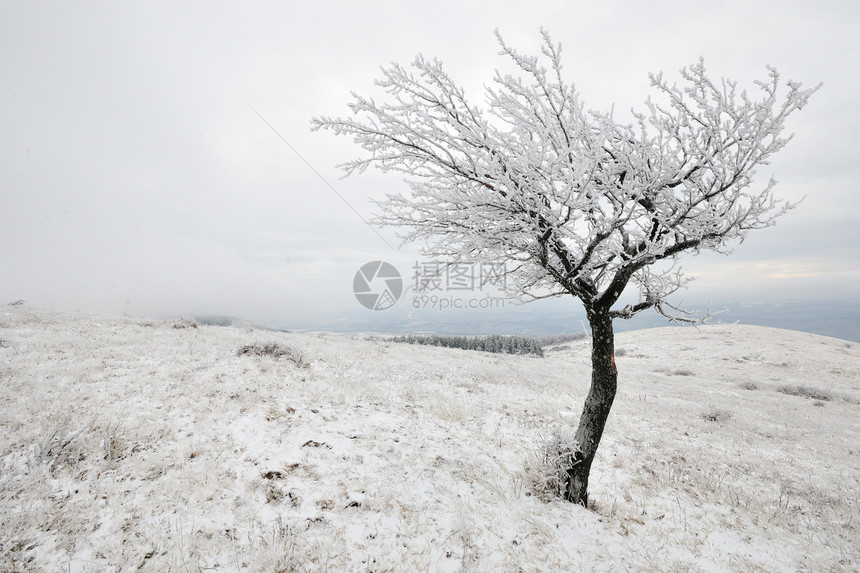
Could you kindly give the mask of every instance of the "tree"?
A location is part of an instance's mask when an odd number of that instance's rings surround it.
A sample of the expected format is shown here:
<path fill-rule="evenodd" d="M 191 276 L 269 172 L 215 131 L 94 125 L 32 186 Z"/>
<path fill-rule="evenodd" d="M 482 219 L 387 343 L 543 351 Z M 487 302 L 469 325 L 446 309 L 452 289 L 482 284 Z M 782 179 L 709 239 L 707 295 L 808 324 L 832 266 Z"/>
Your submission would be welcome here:
<path fill-rule="evenodd" d="M 703 61 L 680 70 L 682 85 L 669 84 L 661 74 L 649 75 L 660 101 L 649 100 L 629 125 L 616 122 L 612 113 L 586 111 L 573 86 L 562 80 L 561 48 L 543 31 L 542 56 L 530 57 L 515 51 L 495 32 L 504 57 L 515 65 L 519 77 L 495 71 L 485 110 L 470 104 L 439 61 L 417 56 L 410 69 L 393 63 L 376 83 L 389 95 L 382 104 L 353 93 L 352 118 L 314 118 L 312 127 L 351 136 L 369 155 L 342 165 L 347 175 L 371 167 L 407 174 L 411 193 L 387 195 L 376 222 L 402 229 L 404 242 L 425 241 L 426 255 L 454 262 L 507 261 L 511 294 L 525 300 L 570 294 L 583 303 L 592 332 L 592 378 L 575 437 L 577 447 L 566 468 L 565 499 L 588 506 L 588 477 L 617 389 L 613 321 L 652 308 L 673 320 L 696 320 L 700 318 L 671 305 L 666 298 L 686 283 L 675 262 L 680 253 L 707 250 L 728 253 L 730 243 L 743 240 L 748 231 L 767 227 L 794 205 L 773 198 L 774 179 L 760 189 L 750 189 L 754 172 L 791 139 L 781 136 L 787 117 L 804 106 L 814 90 L 788 80 L 786 94 L 779 97 L 780 75 L 770 67 L 768 79 L 755 83 L 760 98 L 755 100 L 729 80 L 714 83 L 707 77 Z M 616 306 L 627 286 L 638 288 L 639 303 Z"/>

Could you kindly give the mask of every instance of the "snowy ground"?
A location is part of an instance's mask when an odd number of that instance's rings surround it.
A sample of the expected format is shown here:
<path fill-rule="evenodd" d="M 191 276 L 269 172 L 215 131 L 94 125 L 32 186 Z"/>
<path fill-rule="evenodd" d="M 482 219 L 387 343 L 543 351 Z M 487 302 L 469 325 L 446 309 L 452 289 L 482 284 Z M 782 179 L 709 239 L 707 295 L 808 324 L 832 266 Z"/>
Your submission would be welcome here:
<path fill-rule="evenodd" d="M 506 356 L 347 337 L 280 333 L 249 327 L 193 327 L 190 323 L 58 313 L 19 306 L 1 306 L 0 325 L 0 569 L 16 571 L 578 571 L 847 571 L 860 569 L 860 344 L 789 331 L 732 325 L 688 329 L 666 328 L 617 335 L 620 390 L 592 475 L 593 511 L 533 494 L 530 484 L 538 471 L 541 446 L 557 432 L 572 432 L 588 385 L 588 342 L 572 342 L 541 357 Z M 276 342 L 300 352 L 304 361 L 236 353 L 242 346 Z M 798 396 L 778 391 L 785 386 L 802 387 Z"/>

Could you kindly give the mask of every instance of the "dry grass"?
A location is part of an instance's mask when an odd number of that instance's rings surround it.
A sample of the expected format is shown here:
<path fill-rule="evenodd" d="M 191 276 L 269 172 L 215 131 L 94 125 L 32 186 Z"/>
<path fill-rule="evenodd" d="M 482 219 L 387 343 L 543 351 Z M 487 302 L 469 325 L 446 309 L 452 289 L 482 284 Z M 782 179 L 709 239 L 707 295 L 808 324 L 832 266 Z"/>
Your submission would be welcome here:
<path fill-rule="evenodd" d="M 830 401 L 835 397 L 831 391 L 804 385 L 782 385 L 777 388 L 777 391 L 787 395 L 798 396 L 820 401 Z"/>
<path fill-rule="evenodd" d="M 238 350 L 236 355 L 241 356 L 271 357 L 276 359 L 285 358 L 300 367 L 307 368 L 309 365 L 305 360 L 301 353 L 290 347 L 276 342 L 256 343 L 241 346 Z"/>
<path fill-rule="evenodd" d="M 702 418 L 707 421 L 712 422 L 723 422 L 728 420 L 732 418 L 732 413 L 728 411 L 721 408 L 711 408 L 702 413 Z"/>
<path fill-rule="evenodd" d="M 558 429 L 538 447 L 532 459 L 525 467 L 525 480 L 530 490 L 544 501 L 553 501 L 563 497 L 569 480 L 566 470 L 573 462 L 578 446 L 569 431 Z"/>

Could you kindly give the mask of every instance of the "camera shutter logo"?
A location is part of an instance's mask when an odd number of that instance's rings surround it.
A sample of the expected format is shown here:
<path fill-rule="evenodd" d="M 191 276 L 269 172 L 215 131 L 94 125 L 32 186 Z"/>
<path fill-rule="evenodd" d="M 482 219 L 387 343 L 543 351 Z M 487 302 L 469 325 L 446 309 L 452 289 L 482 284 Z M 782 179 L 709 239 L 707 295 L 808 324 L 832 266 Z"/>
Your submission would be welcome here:
<path fill-rule="evenodd" d="M 396 304 L 403 292 L 403 281 L 397 269 L 388 262 L 380 261 L 372 261 L 363 265 L 355 275 L 353 283 L 353 291 L 358 302 L 368 309 L 375 310 L 385 310 Z"/>

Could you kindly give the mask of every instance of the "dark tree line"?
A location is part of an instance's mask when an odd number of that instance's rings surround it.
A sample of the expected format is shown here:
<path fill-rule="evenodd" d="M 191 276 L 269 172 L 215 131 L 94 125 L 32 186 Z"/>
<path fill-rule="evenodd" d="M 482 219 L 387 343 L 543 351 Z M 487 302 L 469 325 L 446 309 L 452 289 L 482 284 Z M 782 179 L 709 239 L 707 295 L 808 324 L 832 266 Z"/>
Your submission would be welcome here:
<path fill-rule="evenodd" d="M 518 336 L 505 336 L 499 335 L 477 336 L 414 335 L 406 335 L 391 339 L 395 342 L 455 348 L 505 354 L 515 354 L 519 355 L 532 354 L 543 357 L 541 345 L 533 338 Z"/>

